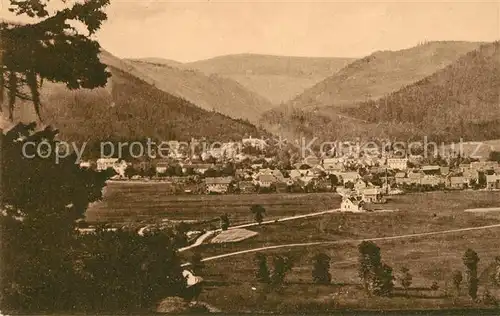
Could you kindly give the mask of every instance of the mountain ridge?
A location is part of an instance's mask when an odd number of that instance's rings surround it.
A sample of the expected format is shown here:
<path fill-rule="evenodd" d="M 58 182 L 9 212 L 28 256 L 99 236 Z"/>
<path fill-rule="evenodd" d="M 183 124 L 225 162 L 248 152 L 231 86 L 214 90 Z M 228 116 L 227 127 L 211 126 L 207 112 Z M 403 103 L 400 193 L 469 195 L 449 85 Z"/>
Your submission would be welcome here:
<path fill-rule="evenodd" d="M 461 137 L 471 140 L 483 140 L 500 138 L 500 66 L 499 43 L 482 44 L 476 49 L 463 55 L 449 65 L 417 81 L 389 94 L 388 101 L 389 113 L 383 112 L 387 102 L 383 97 L 373 101 L 358 102 L 349 107 L 321 107 L 298 108 L 287 104 L 263 114 L 261 123 L 267 128 L 274 131 L 281 129 L 290 134 L 303 134 L 325 140 L 359 137 L 369 138 L 373 136 L 406 139 L 420 138 L 425 136 L 441 141 L 456 141 Z M 413 93 L 416 87 L 422 90 L 421 94 Z M 402 113 L 400 117 L 393 117 L 398 113 Z"/>
<path fill-rule="evenodd" d="M 198 69 L 205 73 L 210 74 L 214 73 L 237 81 L 246 88 L 259 94 L 271 101 L 275 105 L 286 102 L 309 87 L 329 76 L 336 72 L 355 59 L 349 58 L 327 57 L 303 57 L 250 54 L 245 53 L 221 56 L 199 61 L 184 64 L 186 67 Z"/>
<path fill-rule="evenodd" d="M 316 84 L 288 102 L 289 105 L 300 108 L 328 106 L 351 106 L 358 102 L 379 98 L 386 94 L 397 90 L 403 86 L 417 81 L 452 63 L 464 54 L 477 48 L 482 44 L 478 42 L 452 41 L 433 41 L 412 47 L 394 51 L 385 50 L 376 52 L 355 61 L 341 69 L 335 74 Z"/>
<path fill-rule="evenodd" d="M 192 137 L 209 139 L 215 141 L 226 141 L 240 139 L 249 135 L 258 136 L 266 133 L 246 120 L 232 118 L 222 113 L 205 110 L 193 103 L 155 87 L 155 80 L 131 63 L 119 59 L 104 50 L 100 58 L 112 74 L 104 88 L 70 90 L 60 83 L 45 82 L 41 90 L 42 107 L 41 112 L 44 125 L 52 125 L 61 131 L 61 139 L 79 142 L 93 142 L 113 140 L 134 141 L 149 138 L 161 140 L 181 140 L 188 141 Z M 30 103 L 26 101 L 18 103 L 14 119 L 25 122 L 37 121 Z"/>

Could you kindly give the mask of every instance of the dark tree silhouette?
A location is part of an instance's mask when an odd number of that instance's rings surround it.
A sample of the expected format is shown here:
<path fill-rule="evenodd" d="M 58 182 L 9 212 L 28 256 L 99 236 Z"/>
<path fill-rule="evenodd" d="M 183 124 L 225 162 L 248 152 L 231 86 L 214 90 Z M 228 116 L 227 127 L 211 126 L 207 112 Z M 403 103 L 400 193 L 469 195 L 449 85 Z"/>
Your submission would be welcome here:
<path fill-rule="evenodd" d="M 323 253 L 318 253 L 313 259 L 314 263 L 313 264 L 313 269 L 312 274 L 313 282 L 319 284 L 330 284 L 331 280 L 331 275 L 329 271 L 330 267 L 330 262 L 331 258 Z"/>
<path fill-rule="evenodd" d="M 393 281 L 392 268 L 382 262 L 381 259 L 380 248 L 370 241 L 364 241 L 358 246 L 359 256 L 359 261 L 358 274 L 362 281 L 365 289 L 368 292 L 376 295 L 387 296 L 391 294 L 394 286 Z"/>
<path fill-rule="evenodd" d="M 468 291 L 470 297 L 475 301 L 477 297 L 478 283 L 477 270 L 477 265 L 479 261 L 479 257 L 475 251 L 471 249 L 467 249 L 463 257 L 463 262 L 466 268 L 467 279 Z"/>
<path fill-rule="evenodd" d="M 225 231 L 226 230 L 229 228 L 230 224 L 230 222 L 229 217 L 227 213 L 224 213 L 220 218 L 220 223 L 221 229 Z"/>
<path fill-rule="evenodd" d="M 255 261 L 257 265 L 256 277 L 258 282 L 265 283 L 270 283 L 271 280 L 270 273 L 267 262 L 267 259 L 265 255 L 261 253 L 257 253 L 255 257 Z"/>
<path fill-rule="evenodd" d="M 328 178 L 330 181 L 331 190 L 333 191 L 338 184 L 339 183 L 338 178 L 335 174 L 330 174 L 329 173 Z"/>
<path fill-rule="evenodd" d="M 109 4 L 109 0 L 93 0 L 71 4 L 67 1 L 65 8 L 50 14 L 46 8 L 48 1 L 35 0 L 25 1 L 10 0 L 9 10 L 19 16 L 27 16 L 33 18 L 37 17 L 37 22 L 30 24 L 23 24 L 7 22 L 0 22 L 2 50 L 2 64 L 0 78 L 0 104 L 3 103 L 4 89 L 8 92 L 9 117 L 12 121 L 14 108 L 17 99 L 31 100 L 40 119 L 40 111 L 41 103 L 39 89 L 44 79 L 51 81 L 64 83 L 70 89 L 101 87 L 105 85 L 110 74 L 105 70 L 106 66 L 99 61 L 100 44 L 91 37 L 100 27 L 107 17 L 103 9 Z M 80 22 L 85 28 L 86 34 L 71 26 L 70 22 Z"/>
<path fill-rule="evenodd" d="M 2 310 L 31 313 L 71 311 L 130 311 L 150 306 L 160 298 L 181 293 L 185 286 L 180 265 L 175 238 L 168 232 L 154 231 L 142 237 L 134 232 L 110 231 L 102 227 L 95 234 L 79 235 L 77 228 L 78 220 L 82 219 L 89 203 L 99 200 L 108 175 L 104 172 L 98 172 L 85 168 L 80 168 L 75 162 L 77 158 L 74 154 L 55 163 L 55 152 L 51 153 L 47 158 L 38 157 L 30 145 L 23 154 L 23 147 L 26 142 L 39 143 L 43 141 L 53 148 L 58 144 L 54 139 L 56 132 L 50 128 L 34 133 L 34 123 L 27 126 L 21 124 L 4 134 L 0 133 L 0 151 L 2 160 L 0 164 L 1 204 L 0 228 L 2 247 L 0 285 Z"/>
<path fill-rule="evenodd" d="M 280 256 L 279 255 L 274 257 L 273 264 L 273 271 L 271 277 L 271 283 L 275 286 L 279 286 L 283 285 L 286 275 L 292 269 L 293 265 L 292 259 L 290 257 Z"/>
<path fill-rule="evenodd" d="M 254 216 L 255 221 L 260 224 L 263 222 L 264 215 L 266 212 L 265 208 L 261 205 L 252 205 L 250 209 L 250 210 Z"/>

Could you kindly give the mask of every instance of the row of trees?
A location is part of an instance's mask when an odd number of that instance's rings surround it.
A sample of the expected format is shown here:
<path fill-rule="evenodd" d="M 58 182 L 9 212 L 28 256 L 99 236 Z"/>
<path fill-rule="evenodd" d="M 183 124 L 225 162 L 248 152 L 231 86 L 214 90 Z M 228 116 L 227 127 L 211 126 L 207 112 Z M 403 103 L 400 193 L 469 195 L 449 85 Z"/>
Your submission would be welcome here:
<path fill-rule="evenodd" d="M 273 267 L 272 272 L 268 266 L 267 258 L 263 253 L 258 253 L 255 258 L 257 266 L 256 277 L 258 282 L 268 284 L 274 287 L 282 286 L 285 280 L 287 273 L 291 271 L 293 267 L 293 261 L 291 257 L 283 256 L 276 255 L 273 259 Z"/>
<path fill-rule="evenodd" d="M 250 207 L 250 213 L 252 214 L 255 221 L 257 223 L 260 225 L 263 222 L 265 213 L 266 213 L 266 209 L 261 205 L 255 204 Z M 225 231 L 226 230 L 230 227 L 230 218 L 228 214 L 224 212 L 219 218 L 220 226 L 221 230 Z"/>
<path fill-rule="evenodd" d="M 398 281 L 400 285 L 407 293 L 411 286 L 413 281 L 413 277 L 406 265 L 401 268 L 397 276 L 393 276 L 393 268 L 382 262 L 380 248 L 374 243 L 370 241 L 364 241 L 358 247 L 359 256 L 358 263 L 358 274 L 367 293 L 377 296 L 392 296 L 395 285 L 394 282 Z M 291 257 L 283 256 L 274 256 L 273 263 L 273 269 L 269 269 L 267 257 L 261 253 L 257 253 L 255 257 L 256 270 L 255 275 L 258 282 L 274 286 L 282 286 L 288 272 L 292 270 L 294 261 Z M 465 279 L 467 286 L 467 292 L 471 299 L 475 301 L 478 297 L 478 267 L 479 257 L 476 252 L 471 249 L 467 249 L 463 256 L 463 263 L 465 267 Z M 313 283 L 326 285 L 332 283 L 332 276 L 330 272 L 330 268 L 331 258 L 324 253 L 318 253 L 313 258 L 312 279 Z M 452 283 L 458 295 L 462 284 L 464 280 L 462 272 L 457 270 L 452 273 Z M 496 284 L 500 284 L 500 257 L 496 257 L 497 267 L 493 276 Z M 438 290 L 439 287 L 435 281 L 431 286 L 431 290 Z M 489 301 L 495 300 L 487 290 L 485 295 L 489 296 Z M 199 262 L 200 260 L 193 260 L 193 262 Z"/>

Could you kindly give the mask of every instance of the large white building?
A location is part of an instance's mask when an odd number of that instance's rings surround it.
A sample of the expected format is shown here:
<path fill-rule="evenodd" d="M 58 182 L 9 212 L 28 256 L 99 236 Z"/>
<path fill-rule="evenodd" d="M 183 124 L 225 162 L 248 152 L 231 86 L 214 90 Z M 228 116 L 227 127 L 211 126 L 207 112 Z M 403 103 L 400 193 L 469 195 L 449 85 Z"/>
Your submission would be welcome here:
<path fill-rule="evenodd" d="M 112 168 L 120 177 L 124 177 L 125 175 L 125 169 L 126 169 L 128 165 L 126 161 L 122 160 L 121 161 L 117 158 L 98 158 L 96 162 L 96 167 L 98 171 L 103 171 Z"/>
<path fill-rule="evenodd" d="M 242 144 L 245 145 L 246 145 L 263 150 L 267 145 L 266 141 L 262 139 L 257 138 L 253 138 L 250 136 L 251 137 L 242 139 Z"/>
<path fill-rule="evenodd" d="M 96 162 L 96 166 L 98 171 L 102 171 L 106 170 L 110 168 L 114 168 L 115 164 L 119 161 L 118 160 L 117 158 L 98 158 Z"/>
<path fill-rule="evenodd" d="M 386 163 L 389 168 L 393 170 L 406 170 L 408 167 L 408 159 L 406 158 L 388 158 Z"/>
<path fill-rule="evenodd" d="M 341 209 L 340 207 L 341 212 L 365 212 L 364 205 L 364 201 L 358 198 L 350 196 L 345 196 L 342 201 L 341 204 Z"/>

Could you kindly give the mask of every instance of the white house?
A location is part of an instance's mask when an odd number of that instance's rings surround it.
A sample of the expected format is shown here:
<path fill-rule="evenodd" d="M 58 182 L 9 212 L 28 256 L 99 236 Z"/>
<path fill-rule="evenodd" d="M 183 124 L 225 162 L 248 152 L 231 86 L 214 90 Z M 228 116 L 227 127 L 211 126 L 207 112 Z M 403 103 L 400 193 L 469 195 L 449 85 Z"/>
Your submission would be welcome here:
<path fill-rule="evenodd" d="M 408 159 L 406 158 L 388 158 L 387 161 L 387 165 L 390 169 L 395 170 L 406 170 L 408 167 Z"/>
<path fill-rule="evenodd" d="M 115 165 L 113 168 L 117 174 L 121 177 L 125 177 L 125 171 L 127 168 L 129 164 L 125 161 L 123 160 L 119 162 L 115 164 Z"/>
<path fill-rule="evenodd" d="M 354 197 L 344 197 L 341 203 L 341 211 L 344 212 L 363 212 L 365 211 L 364 207 L 364 203 L 361 199 Z"/>
<path fill-rule="evenodd" d="M 206 192 L 209 193 L 226 193 L 228 192 L 230 187 L 233 182 L 233 178 L 231 177 L 217 177 L 213 178 L 206 178 L 205 180 L 206 188 Z"/>
<path fill-rule="evenodd" d="M 277 181 L 276 177 L 270 174 L 261 174 L 263 175 L 259 175 L 257 179 L 257 183 L 258 183 L 260 187 L 267 188 L 271 187 L 271 186 L 277 182 Z"/>
<path fill-rule="evenodd" d="M 330 171 L 342 171 L 344 168 L 344 162 L 342 158 L 326 158 L 324 159 L 323 160 L 323 167 L 327 172 Z"/>
<path fill-rule="evenodd" d="M 381 189 L 377 187 L 373 187 L 375 188 L 367 188 L 363 190 L 362 190 L 361 194 L 362 196 L 362 200 L 366 203 L 379 203 L 383 201 L 382 196 Z"/>
<path fill-rule="evenodd" d="M 339 174 L 342 179 L 342 180 L 345 185 L 348 181 L 349 182 L 355 183 L 360 177 L 359 173 L 357 172 L 344 172 Z"/>
<path fill-rule="evenodd" d="M 122 160 L 121 161 L 117 158 L 98 158 L 96 162 L 98 172 L 99 171 L 103 171 L 112 168 L 120 177 L 124 177 L 125 175 L 125 169 L 127 168 L 128 164 L 126 161 Z"/>
<path fill-rule="evenodd" d="M 156 173 L 161 174 L 166 173 L 167 170 L 169 166 L 169 163 L 166 161 L 160 161 L 156 163 L 155 168 Z"/>
<path fill-rule="evenodd" d="M 103 171 L 114 167 L 115 163 L 119 162 L 118 161 L 118 158 L 98 158 L 96 162 L 96 166 L 98 171 Z"/>
<path fill-rule="evenodd" d="M 267 168 L 269 169 L 262 169 L 257 173 L 255 177 L 257 178 L 263 175 L 270 175 L 274 177 L 275 179 L 275 181 L 282 182 L 284 181 L 284 177 L 281 171 L 276 169 L 271 169 Z"/>
<path fill-rule="evenodd" d="M 359 193 L 368 187 L 368 185 L 364 180 L 359 178 L 359 180 L 358 178 L 354 184 L 354 190 Z"/>
<path fill-rule="evenodd" d="M 487 185 L 487 189 L 493 190 L 496 189 L 500 189 L 500 176 L 498 175 L 487 175 L 486 178 Z"/>

